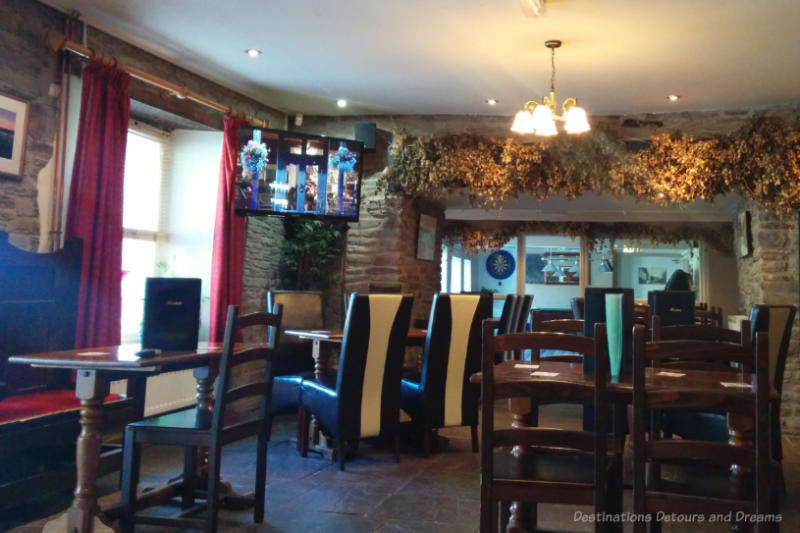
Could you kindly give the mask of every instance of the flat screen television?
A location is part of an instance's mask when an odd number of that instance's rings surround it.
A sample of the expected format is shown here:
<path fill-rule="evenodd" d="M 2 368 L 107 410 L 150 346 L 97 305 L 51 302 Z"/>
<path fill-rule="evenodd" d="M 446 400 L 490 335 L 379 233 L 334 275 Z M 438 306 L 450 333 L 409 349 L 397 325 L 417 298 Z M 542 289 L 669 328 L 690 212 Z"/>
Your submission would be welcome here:
<path fill-rule="evenodd" d="M 363 155 L 363 144 L 357 141 L 266 129 L 242 128 L 239 133 L 238 183 L 236 204 L 237 212 L 248 214 L 273 215 L 298 215 L 319 218 L 338 218 L 357 221 L 359 212 Z"/>

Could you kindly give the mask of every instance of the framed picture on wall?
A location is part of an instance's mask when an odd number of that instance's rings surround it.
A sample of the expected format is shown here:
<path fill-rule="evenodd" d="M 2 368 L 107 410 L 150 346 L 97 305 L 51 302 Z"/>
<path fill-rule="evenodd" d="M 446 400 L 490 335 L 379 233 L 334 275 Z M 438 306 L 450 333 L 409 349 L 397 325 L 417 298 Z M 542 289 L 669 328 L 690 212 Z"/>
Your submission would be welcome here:
<path fill-rule="evenodd" d="M 665 267 L 638 267 L 638 281 L 640 285 L 665 285 L 667 280 L 667 272 Z"/>
<path fill-rule="evenodd" d="M 435 256 L 436 234 L 436 229 L 437 219 L 432 216 L 420 213 L 418 225 L 417 242 L 416 258 L 423 260 L 433 260 Z"/>
<path fill-rule="evenodd" d="M 6 94 L 0 93 L 0 175 L 11 178 L 21 180 L 22 178 L 25 150 L 29 103 L 25 101 Z"/>
<path fill-rule="evenodd" d="M 736 221 L 736 225 L 734 234 L 736 243 L 734 245 L 736 253 L 738 257 L 746 257 L 752 253 L 751 226 L 751 216 L 749 211 L 744 211 L 738 214 Z"/>

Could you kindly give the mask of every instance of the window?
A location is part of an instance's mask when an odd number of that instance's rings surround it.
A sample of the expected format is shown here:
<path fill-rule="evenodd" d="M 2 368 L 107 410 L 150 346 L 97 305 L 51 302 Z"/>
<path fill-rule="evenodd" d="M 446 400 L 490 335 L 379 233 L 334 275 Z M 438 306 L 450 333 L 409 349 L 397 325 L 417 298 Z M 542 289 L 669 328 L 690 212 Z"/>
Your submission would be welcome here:
<path fill-rule="evenodd" d="M 165 162 L 169 152 L 169 134 L 150 128 L 137 127 L 129 129 L 126 152 L 123 199 L 123 218 L 122 277 L 121 292 L 122 296 L 121 335 L 123 343 L 139 341 L 142 321 L 145 278 L 157 275 L 157 243 L 164 240 L 164 188 Z"/>

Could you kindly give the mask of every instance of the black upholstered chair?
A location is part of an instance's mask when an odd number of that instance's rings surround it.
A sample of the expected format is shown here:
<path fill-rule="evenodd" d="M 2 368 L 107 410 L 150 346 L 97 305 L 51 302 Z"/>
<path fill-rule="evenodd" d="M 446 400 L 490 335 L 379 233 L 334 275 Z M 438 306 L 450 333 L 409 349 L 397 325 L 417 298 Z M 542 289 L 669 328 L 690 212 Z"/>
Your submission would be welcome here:
<path fill-rule="evenodd" d="M 432 430 L 445 427 L 471 426 L 473 451 L 477 452 L 477 431 L 479 388 L 469 382 L 470 375 L 480 370 L 481 350 L 481 324 L 484 319 L 491 318 L 492 310 L 492 298 L 490 293 L 472 294 L 451 294 L 441 293 L 434 296 L 423 354 L 422 370 L 419 382 L 403 379 L 402 384 L 401 408 L 411 417 L 413 423 L 424 432 L 424 451 L 427 456 L 430 451 L 430 436 Z"/>
<path fill-rule="evenodd" d="M 125 427 L 121 501 L 123 509 L 120 525 L 123 532 L 133 532 L 135 523 L 198 529 L 209 532 L 217 532 L 218 509 L 222 499 L 245 500 L 254 505 L 254 522 L 263 521 L 266 478 L 267 445 L 270 429 L 269 418 L 272 383 L 272 348 L 281 323 L 281 307 L 279 303 L 273 307 L 274 313 L 263 313 L 242 317 L 242 326 L 267 325 L 270 331 L 268 344 L 233 352 L 238 322 L 238 306 L 229 306 L 222 355 L 220 360 L 218 383 L 212 412 L 190 408 L 141 420 Z M 185 450 L 182 502 L 183 512 L 177 517 L 136 514 L 136 489 L 139 478 L 141 444 L 155 444 L 183 446 Z M 224 445 L 254 435 L 258 436 L 256 445 L 255 492 L 254 497 L 222 495 L 220 489 L 221 452 Z M 206 500 L 196 506 L 197 447 L 208 447 L 207 490 L 200 493 Z M 231 378 L 235 367 L 257 361 L 264 363 L 263 371 L 258 372 L 255 381 L 233 384 Z M 258 399 L 258 409 L 234 411 L 228 409 L 232 403 Z M 236 381 L 245 380 L 254 373 L 240 372 Z M 207 514 L 203 518 L 191 517 L 205 509 Z"/>
<path fill-rule="evenodd" d="M 302 385 L 300 416 L 301 436 L 301 455 L 307 456 L 309 414 L 315 415 L 318 421 L 336 439 L 339 467 L 343 471 L 348 442 L 355 446 L 360 438 L 384 435 L 394 437 L 395 461 L 399 460 L 399 441 L 398 437 L 400 388 L 404 349 L 408 332 L 413 296 L 397 294 L 353 294 L 350 298 L 341 347 L 337 375 L 316 379 L 303 379 Z"/>
<path fill-rule="evenodd" d="M 570 304 L 574 320 L 575 319 L 584 320 L 584 297 L 575 297 L 570 299 Z"/>
<path fill-rule="evenodd" d="M 648 291 L 648 302 L 650 306 L 651 316 L 660 316 L 661 326 L 684 325 L 695 324 L 695 295 L 693 291 L 675 291 Z M 646 329 L 650 328 L 651 323 L 645 324 Z"/>
<path fill-rule="evenodd" d="M 529 315 L 533 299 L 533 295 L 528 295 L 508 294 L 505 299 L 501 315 L 497 324 L 497 333 L 502 334 L 522 332 L 526 330 Z M 510 352 L 502 355 L 503 360 L 518 359 L 522 359 L 522 353 Z"/>
<path fill-rule="evenodd" d="M 300 396 L 300 384 L 303 378 L 313 378 L 314 362 L 312 355 L 312 343 L 289 335 L 282 335 L 273 353 L 274 381 L 271 406 L 272 414 L 298 407 Z M 283 305 L 282 331 L 289 329 L 325 329 L 323 310 L 322 293 L 317 291 L 298 291 L 270 290 L 267 294 L 267 309 L 271 309 L 277 302 Z"/>

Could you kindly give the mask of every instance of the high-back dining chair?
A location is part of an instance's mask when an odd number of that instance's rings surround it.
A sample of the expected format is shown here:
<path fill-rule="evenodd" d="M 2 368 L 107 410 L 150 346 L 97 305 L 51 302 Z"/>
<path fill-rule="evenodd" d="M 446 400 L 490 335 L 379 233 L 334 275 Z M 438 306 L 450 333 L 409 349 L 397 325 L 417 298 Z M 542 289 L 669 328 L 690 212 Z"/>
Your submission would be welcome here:
<path fill-rule="evenodd" d="M 688 324 L 695 324 L 695 293 L 692 291 L 648 291 L 648 301 L 651 311 L 651 315 L 660 317 L 662 325 L 666 326 Z M 649 321 L 647 327 L 651 326 Z"/>
<path fill-rule="evenodd" d="M 575 297 L 570 299 L 570 304 L 574 320 L 575 319 L 584 319 L 584 297 Z"/>
<path fill-rule="evenodd" d="M 404 350 L 408 333 L 413 296 L 398 294 L 353 294 L 350 298 L 339 359 L 338 374 L 334 376 L 302 380 L 300 417 L 301 435 L 301 455 L 307 457 L 309 414 L 313 414 L 336 440 L 339 468 L 343 471 L 348 442 L 356 446 L 360 438 L 388 435 L 394 436 L 394 459 L 399 462 L 399 437 L 397 432 L 399 423 L 400 384 Z"/>
<path fill-rule="evenodd" d="M 739 345 L 720 347 L 721 343 L 710 341 L 658 341 L 645 343 L 644 327 L 636 326 L 634 333 L 633 411 L 633 444 L 634 474 L 633 487 L 634 513 L 656 515 L 660 512 L 681 514 L 688 513 L 723 513 L 743 511 L 748 514 L 758 513 L 764 516 L 773 510 L 774 504 L 770 497 L 771 467 L 769 453 L 769 408 L 768 343 L 765 335 L 757 334 L 755 348 Z M 650 440 L 645 439 L 645 419 L 649 410 L 660 412 L 681 411 L 718 411 L 755 418 L 755 444 L 753 448 L 740 447 L 725 443 L 687 439 L 658 439 L 658 431 L 651 431 Z M 662 367 L 663 363 L 677 358 L 704 361 L 708 350 L 713 351 L 716 358 L 729 364 L 734 363 L 753 370 L 752 389 L 726 389 L 721 386 L 702 391 L 681 388 L 680 378 L 652 376 L 645 378 L 649 367 Z M 753 471 L 753 485 L 741 487 L 742 492 L 732 484 L 730 467 L 734 464 Z M 662 479 L 661 470 L 666 464 L 673 468 L 669 480 Z M 641 532 L 645 530 L 644 520 L 634 523 L 634 531 Z M 657 423 L 657 417 L 653 417 L 652 425 Z M 650 464 L 648 476 L 644 470 Z"/>
<path fill-rule="evenodd" d="M 470 294 L 456 294 L 440 293 L 434 295 L 423 353 L 422 369 L 419 382 L 403 378 L 401 388 L 401 407 L 411 418 L 414 425 L 423 432 L 424 452 L 426 456 L 430 454 L 430 437 L 433 430 L 444 427 L 471 426 L 473 452 L 478 452 L 477 431 L 479 389 L 469 382 L 469 377 L 480 369 L 481 345 L 481 322 L 492 316 L 492 298 L 490 293 Z"/>
<path fill-rule="evenodd" d="M 198 529 L 209 532 L 217 532 L 218 512 L 221 498 L 233 498 L 220 493 L 220 471 L 222 446 L 253 435 L 257 436 L 256 450 L 255 493 L 250 502 L 254 505 L 254 522 L 263 522 L 266 478 L 267 444 L 270 429 L 269 418 L 273 376 L 271 356 L 281 325 L 281 304 L 275 304 L 272 313 L 261 313 L 243 317 L 241 326 L 265 325 L 269 327 L 270 338 L 267 344 L 233 352 L 238 322 L 238 306 L 228 306 L 223 349 L 219 364 L 218 383 L 212 412 L 202 411 L 194 407 L 145 419 L 126 425 L 124 441 L 121 503 L 123 508 L 120 525 L 123 532 L 133 532 L 135 523 Z M 183 446 L 185 450 L 183 503 L 185 508 L 178 517 L 136 514 L 136 489 L 139 479 L 141 444 L 155 444 Z M 204 494 L 205 502 L 194 506 L 198 447 L 208 447 L 208 484 Z M 231 376 L 237 366 L 254 361 L 262 361 L 265 367 L 257 380 L 245 383 L 232 383 Z M 254 412 L 235 412 L 229 409 L 232 403 L 257 398 L 259 408 Z M 205 518 L 190 518 L 205 509 Z"/>
<path fill-rule="evenodd" d="M 300 393 L 301 379 L 313 377 L 314 361 L 312 354 L 312 344 L 297 337 L 282 334 L 273 351 L 273 363 L 274 380 L 271 407 L 273 413 L 282 412 L 299 405 Z M 289 329 L 306 330 L 325 329 L 322 292 L 314 291 L 271 290 L 267 291 L 267 309 L 272 309 L 275 304 L 281 304 L 283 308 L 282 331 Z"/>
<path fill-rule="evenodd" d="M 497 324 L 497 333 L 507 333 L 524 332 L 526 328 L 529 314 L 533 299 L 533 295 L 528 295 L 508 294 L 505 299 L 501 315 Z M 522 353 L 509 352 L 501 355 L 503 360 L 514 359 L 521 359 Z"/>
<path fill-rule="evenodd" d="M 790 339 L 797 308 L 791 305 L 760 305 L 751 306 L 749 317 L 751 339 L 754 339 L 757 332 L 765 332 L 769 340 L 769 369 L 770 381 L 777 392 L 777 398 L 771 402 L 771 426 L 770 430 L 772 447 L 772 458 L 780 464 L 780 483 L 785 493 L 785 486 L 782 465 L 782 437 L 780 412 L 783 381 Z"/>
<path fill-rule="evenodd" d="M 544 332 L 493 335 L 493 322 L 486 320 L 483 327 L 483 351 L 481 373 L 482 438 L 481 443 L 481 507 L 480 532 L 485 533 L 497 531 L 498 519 L 497 509 L 500 502 L 553 503 L 594 506 L 595 514 L 621 512 L 622 499 L 620 446 L 608 437 L 607 402 L 608 363 L 605 324 L 596 324 L 593 338 L 562 333 Z M 570 383 L 557 378 L 532 380 L 496 381 L 494 377 L 494 360 L 498 352 L 525 349 L 537 351 L 543 349 L 567 350 L 594 356 L 597 362 L 593 383 Z M 495 427 L 494 416 L 496 400 L 525 396 L 540 405 L 550 403 L 592 403 L 596 405 L 593 431 L 576 431 L 539 427 Z M 603 531 L 606 526 L 598 521 L 595 525 L 595 531 Z M 520 453 L 512 454 L 514 447 L 521 447 Z"/>

